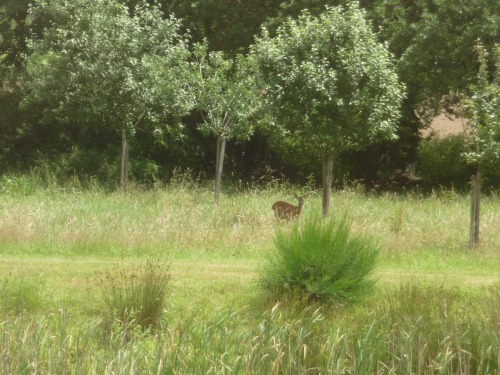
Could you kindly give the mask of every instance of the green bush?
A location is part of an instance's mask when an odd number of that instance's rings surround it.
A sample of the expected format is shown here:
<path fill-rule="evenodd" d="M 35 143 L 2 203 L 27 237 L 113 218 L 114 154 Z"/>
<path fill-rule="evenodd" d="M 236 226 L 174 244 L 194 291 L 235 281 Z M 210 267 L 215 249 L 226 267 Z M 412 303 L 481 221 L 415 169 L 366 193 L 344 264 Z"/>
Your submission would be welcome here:
<path fill-rule="evenodd" d="M 465 160 L 461 154 L 466 151 L 465 137 L 462 135 L 453 135 L 442 139 L 436 138 L 430 138 L 422 141 L 419 147 L 418 154 L 418 163 L 417 170 L 424 184 L 430 187 L 438 186 L 449 187 L 454 187 L 458 189 L 462 189 L 466 188 L 472 174 L 473 170 L 471 166 L 467 165 Z"/>
<path fill-rule="evenodd" d="M 107 272 L 99 277 L 100 292 L 96 294 L 98 309 L 103 319 L 104 327 L 111 329 L 117 323 L 126 329 L 132 322 L 144 328 L 155 327 L 160 323 L 161 318 L 166 301 L 168 283 L 170 279 L 170 273 L 169 266 L 159 261 L 149 260 L 138 269 L 126 269 L 116 273 Z"/>
<path fill-rule="evenodd" d="M 311 216 L 302 223 L 295 223 L 289 228 L 279 228 L 274 239 L 277 251 L 270 256 L 261 276 L 261 284 L 264 290 L 270 293 L 272 297 L 281 298 L 306 298 L 310 300 L 325 301 L 352 301 L 367 293 L 372 289 L 375 282 L 368 277 L 376 265 L 377 247 L 370 239 L 351 235 L 350 227 L 345 217 L 338 221 L 331 219 L 324 221 L 319 217 Z"/>

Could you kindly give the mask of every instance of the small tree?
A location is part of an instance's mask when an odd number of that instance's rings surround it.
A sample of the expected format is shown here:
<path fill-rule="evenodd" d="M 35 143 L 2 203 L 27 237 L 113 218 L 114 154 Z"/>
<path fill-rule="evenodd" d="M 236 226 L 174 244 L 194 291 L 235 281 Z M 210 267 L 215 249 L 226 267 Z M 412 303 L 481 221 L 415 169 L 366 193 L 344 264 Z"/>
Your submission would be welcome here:
<path fill-rule="evenodd" d="M 31 54 L 27 62 L 27 68 L 30 78 L 26 85 L 27 93 L 23 103 L 25 107 L 44 106 L 44 121 L 56 120 L 80 126 L 110 127 L 122 134 L 122 155 L 121 186 L 125 191 L 127 182 L 128 138 L 133 135 L 140 122 L 159 124 L 163 122 L 166 114 L 186 112 L 188 105 L 183 102 L 185 98 L 182 94 L 182 83 L 177 74 L 170 74 L 168 81 L 156 81 L 152 78 L 158 67 L 158 60 L 162 60 L 162 67 L 174 70 L 186 60 L 188 52 L 186 39 L 180 33 L 180 22 L 173 18 L 165 20 L 158 7 L 148 5 L 143 1 L 130 16 L 127 6 L 115 0 L 62 0 L 58 2 L 40 0 L 32 10 L 32 18 L 49 17 L 52 21 L 41 37 L 32 39 L 29 44 Z"/>
<path fill-rule="evenodd" d="M 331 189 L 333 162 L 342 151 L 361 148 L 380 139 L 394 139 L 400 106 L 403 96 L 403 87 L 398 81 L 392 58 L 385 45 L 378 42 L 376 35 L 371 29 L 364 13 L 354 1 L 345 7 L 328 8 L 321 16 L 313 17 L 304 11 L 297 20 L 289 20 L 278 29 L 275 38 L 265 29 L 251 49 L 251 56 L 260 82 L 266 95 L 267 103 L 276 122 L 284 128 L 284 133 L 295 138 L 299 142 L 305 142 L 314 146 L 323 163 L 323 216 L 328 215 Z"/>
<path fill-rule="evenodd" d="M 216 146 L 216 159 L 214 197 L 215 203 L 218 204 L 225 152 L 226 141 L 230 139 L 246 139 L 253 133 L 253 127 L 248 120 L 256 112 L 258 103 L 252 87 L 249 83 L 249 79 L 242 74 L 241 66 L 244 62 L 244 58 L 240 56 L 235 60 L 225 58 L 222 52 L 208 52 L 206 44 L 200 44 L 195 46 L 193 68 L 192 91 L 196 109 L 200 111 L 204 122 L 197 127 L 202 133 L 215 135 L 217 141 Z"/>
<path fill-rule="evenodd" d="M 479 208 L 480 176 L 483 171 L 495 174 L 499 174 L 500 162 L 500 47 L 496 47 L 494 51 L 495 70 L 490 81 L 488 71 L 488 53 L 480 43 L 476 48 L 479 61 L 479 69 L 477 79 L 477 84 L 471 87 L 472 96 L 462 102 L 465 116 L 469 119 L 469 125 L 471 129 L 470 138 L 471 149 L 465 155 L 467 162 L 476 167 L 476 174 L 472 180 L 472 187 L 473 191 L 471 203 L 471 226 L 470 245 L 479 243 Z"/>

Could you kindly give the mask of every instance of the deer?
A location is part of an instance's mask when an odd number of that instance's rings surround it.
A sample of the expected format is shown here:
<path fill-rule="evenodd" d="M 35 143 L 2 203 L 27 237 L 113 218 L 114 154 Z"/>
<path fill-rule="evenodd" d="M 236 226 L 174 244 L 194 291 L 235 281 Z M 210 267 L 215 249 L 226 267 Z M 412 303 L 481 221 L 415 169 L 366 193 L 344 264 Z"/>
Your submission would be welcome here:
<path fill-rule="evenodd" d="M 291 219 L 297 219 L 300 215 L 303 204 L 306 197 L 304 196 L 298 196 L 295 192 L 294 196 L 298 201 L 298 205 L 296 206 L 284 201 L 276 201 L 272 206 L 273 211 L 274 209 L 275 215 L 277 220 L 283 219 L 288 221 Z"/>

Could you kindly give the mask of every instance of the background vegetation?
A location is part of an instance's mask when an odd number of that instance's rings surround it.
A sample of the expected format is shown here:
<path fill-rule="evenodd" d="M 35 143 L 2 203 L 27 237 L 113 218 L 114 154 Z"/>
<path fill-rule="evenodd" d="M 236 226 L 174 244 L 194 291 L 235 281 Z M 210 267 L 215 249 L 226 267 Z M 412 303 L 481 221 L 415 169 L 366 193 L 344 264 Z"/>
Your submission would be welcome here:
<path fill-rule="evenodd" d="M 336 166 L 336 182 L 346 178 L 361 181 L 369 187 L 389 187 L 400 175 L 410 176 L 419 169 L 419 129 L 427 124 L 431 116 L 443 109 L 453 112 L 461 98 L 471 96 L 471 84 L 475 84 L 479 63 L 475 55 L 477 40 L 481 41 L 486 51 L 492 51 L 499 38 L 499 3 L 493 0 L 467 0 L 459 2 L 417 0 L 409 2 L 391 1 L 360 1 L 380 41 L 385 43 L 394 55 L 398 76 L 407 89 L 398 126 L 398 142 L 381 142 L 341 156 Z M 91 117 L 77 116 L 81 110 L 91 111 L 97 108 L 73 107 L 74 113 L 67 113 L 68 122 L 47 114 L 47 105 L 43 104 L 20 107 L 32 78 L 26 71 L 26 64 L 31 58 L 32 50 L 27 41 L 45 40 L 48 26 L 65 25 L 64 14 L 49 9 L 45 12 L 29 12 L 30 0 L 5 0 L 0 7 L 0 103 L 1 107 L 0 170 L 4 172 L 27 171 L 34 167 L 48 167 L 63 178 L 73 175 L 90 178 L 116 186 L 120 168 L 119 159 L 121 143 L 118 126 L 109 126 Z M 200 42 L 205 38 L 209 52 L 220 50 L 229 61 L 238 54 L 245 56 L 264 24 L 271 33 L 289 17 L 296 17 L 306 8 L 313 16 L 325 11 L 325 5 L 339 5 L 340 1 L 253 1 L 250 5 L 231 0 L 219 1 L 169 1 L 157 1 L 165 17 L 175 16 L 180 22 L 183 30 L 189 30 L 190 43 Z M 132 134 L 130 153 L 130 172 L 134 180 L 151 183 L 157 180 L 168 181 L 177 169 L 194 171 L 195 175 L 211 178 L 215 167 L 217 148 L 216 135 L 205 136 L 197 130 L 201 120 L 197 108 L 181 118 L 182 128 L 171 127 L 177 120 L 156 117 L 144 118 Z M 309 176 L 321 182 L 320 161 L 314 150 L 298 141 L 291 141 L 268 127 L 262 118 L 250 137 L 226 144 L 225 178 L 254 182 L 282 178 L 303 184 Z M 131 17 L 136 15 L 136 7 L 142 1 L 126 0 L 116 2 L 126 6 Z M 429 174 L 423 173 L 424 182 L 430 185 L 441 184 L 434 179 L 426 180 Z M 491 74 L 495 64 L 490 61 L 486 67 Z M 458 184 L 462 176 L 451 176 Z M 168 103 L 167 97 L 155 103 Z M 154 131 L 162 128 L 170 131 Z M 137 102 L 138 97 L 130 96 Z"/>

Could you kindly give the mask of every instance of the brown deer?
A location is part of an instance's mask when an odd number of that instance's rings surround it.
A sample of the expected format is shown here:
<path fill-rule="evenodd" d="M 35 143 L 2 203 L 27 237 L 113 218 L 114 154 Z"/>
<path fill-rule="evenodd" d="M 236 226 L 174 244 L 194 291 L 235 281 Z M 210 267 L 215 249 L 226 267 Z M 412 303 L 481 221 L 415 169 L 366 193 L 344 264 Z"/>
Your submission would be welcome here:
<path fill-rule="evenodd" d="M 274 209 L 275 215 L 277 220 L 282 219 L 289 221 L 291 219 L 295 219 L 299 217 L 304 201 L 306 197 L 304 196 L 299 196 L 295 193 L 294 196 L 298 201 L 298 205 L 296 206 L 284 201 L 276 201 L 272 206 L 273 211 Z"/>

